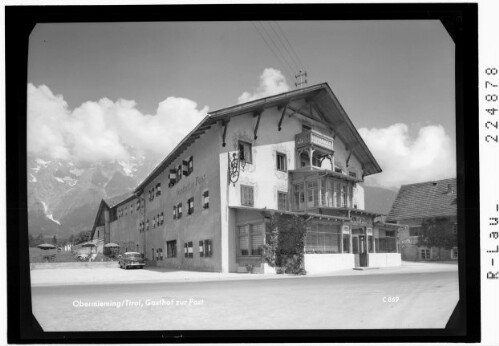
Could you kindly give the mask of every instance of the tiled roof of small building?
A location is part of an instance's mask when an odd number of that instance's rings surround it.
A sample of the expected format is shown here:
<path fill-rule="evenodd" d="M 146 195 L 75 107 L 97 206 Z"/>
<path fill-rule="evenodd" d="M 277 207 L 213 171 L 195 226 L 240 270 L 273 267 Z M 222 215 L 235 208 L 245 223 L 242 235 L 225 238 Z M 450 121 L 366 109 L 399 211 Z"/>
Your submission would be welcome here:
<path fill-rule="evenodd" d="M 402 185 L 388 215 L 387 220 L 400 221 L 410 219 L 457 215 L 457 187 L 456 178 L 451 178 L 437 181 L 433 181 L 407 185 Z"/>

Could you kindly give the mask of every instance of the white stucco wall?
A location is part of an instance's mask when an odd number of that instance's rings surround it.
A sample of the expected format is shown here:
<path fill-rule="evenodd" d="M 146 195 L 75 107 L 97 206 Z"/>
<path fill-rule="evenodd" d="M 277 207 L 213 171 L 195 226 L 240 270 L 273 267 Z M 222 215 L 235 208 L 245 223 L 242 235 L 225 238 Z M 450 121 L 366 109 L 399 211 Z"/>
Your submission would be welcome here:
<path fill-rule="evenodd" d="M 354 254 L 305 254 L 304 257 L 305 269 L 308 274 L 313 274 L 333 272 L 338 270 L 347 269 L 351 269 L 355 267 Z"/>
<path fill-rule="evenodd" d="M 401 264 L 401 254 L 399 253 L 369 253 L 368 256 L 368 263 L 369 267 L 381 267 L 400 266 Z"/>

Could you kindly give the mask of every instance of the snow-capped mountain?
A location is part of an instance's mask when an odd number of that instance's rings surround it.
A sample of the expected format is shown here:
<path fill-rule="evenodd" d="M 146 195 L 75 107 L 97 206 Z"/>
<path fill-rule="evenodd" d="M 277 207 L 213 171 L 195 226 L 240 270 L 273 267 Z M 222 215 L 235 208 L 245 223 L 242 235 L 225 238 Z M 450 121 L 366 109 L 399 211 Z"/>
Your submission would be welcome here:
<path fill-rule="evenodd" d="M 91 228 L 101 199 L 116 196 L 132 190 L 149 174 L 158 162 L 157 158 L 153 159 L 140 155 L 132 156 L 127 162 L 123 161 L 90 163 L 84 162 L 75 162 L 37 157 L 29 154 L 27 163 L 28 193 L 28 222 L 29 232 L 34 235 L 41 233 L 45 235 L 55 235 L 63 237 Z"/>

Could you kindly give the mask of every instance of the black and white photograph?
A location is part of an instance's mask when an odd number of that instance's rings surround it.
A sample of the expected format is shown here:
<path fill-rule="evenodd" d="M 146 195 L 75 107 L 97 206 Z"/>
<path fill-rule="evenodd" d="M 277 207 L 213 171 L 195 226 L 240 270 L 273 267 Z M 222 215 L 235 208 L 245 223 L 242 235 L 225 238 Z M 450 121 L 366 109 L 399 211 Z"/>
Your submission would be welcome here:
<path fill-rule="evenodd" d="M 251 20 L 94 21 L 47 21 L 37 23 L 30 32 L 27 55 L 26 116 L 27 241 L 32 315 L 44 332 L 322 330 L 444 330 L 456 316 L 463 288 L 460 276 L 461 234 L 466 231 L 461 219 L 459 161 L 456 115 L 456 44 L 447 24 L 439 19 L 315 20 L 255 19 Z"/>

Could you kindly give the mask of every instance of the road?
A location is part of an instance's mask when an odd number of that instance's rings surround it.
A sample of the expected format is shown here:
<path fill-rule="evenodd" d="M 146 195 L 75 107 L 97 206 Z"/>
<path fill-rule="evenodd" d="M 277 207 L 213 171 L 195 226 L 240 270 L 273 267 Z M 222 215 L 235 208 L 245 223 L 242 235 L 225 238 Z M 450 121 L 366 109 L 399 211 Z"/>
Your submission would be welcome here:
<path fill-rule="evenodd" d="M 454 271 L 404 274 L 313 277 L 299 277 L 288 279 L 241 280 L 200 282 L 105 284 L 97 285 L 32 287 L 33 312 L 44 331 L 89 331 L 156 330 L 255 329 L 353 329 L 444 328 L 458 300 L 458 273 Z M 83 306 L 89 304 L 108 304 L 113 306 Z"/>

